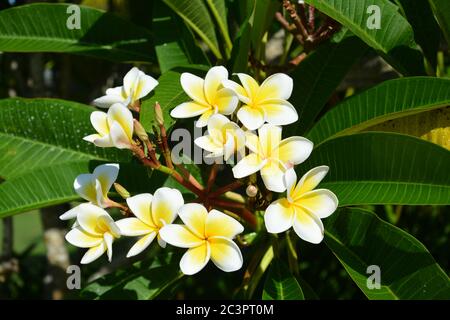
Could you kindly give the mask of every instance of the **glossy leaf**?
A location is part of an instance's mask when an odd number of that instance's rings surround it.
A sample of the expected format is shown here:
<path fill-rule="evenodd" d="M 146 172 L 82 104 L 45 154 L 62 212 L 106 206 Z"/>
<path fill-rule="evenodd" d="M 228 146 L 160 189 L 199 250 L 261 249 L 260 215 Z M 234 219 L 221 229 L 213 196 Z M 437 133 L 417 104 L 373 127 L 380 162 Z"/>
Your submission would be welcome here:
<path fill-rule="evenodd" d="M 365 132 L 329 140 L 318 146 L 307 161 L 301 165 L 302 171 L 321 165 L 326 165 L 330 166 L 330 171 L 321 186 L 331 190 L 338 196 L 340 206 L 364 204 L 408 204 L 412 205 L 427 204 L 446 205 L 450 204 L 450 174 L 450 151 L 443 148 L 417 138 L 399 134 L 376 132 Z"/>
<path fill-rule="evenodd" d="M 80 54 L 122 62 L 136 61 L 147 62 L 154 62 L 155 58 L 151 33 L 146 29 L 139 27 L 128 21 L 124 20 L 113 14 L 87 7 L 77 6 L 80 10 L 79 28 L 68 28 L 67 25 L 74 13 L 69 4 L 48 4 L 39 3 L 15 7 L 0 12 L 0 51 L 7 52 L 64 52 Z"/>
<path fill-rule="evenodd" d="M 347 99 L 323 116 L 307 135 L 316 145 L 334 137 L 354 133 L 387 121 L 443 107 L 450 104 L 450 80 L 434 78 L 419 77 L 417 78 L 405 78 L 387 81 L 362 93 Z"/>
<path fill-rule="evenodd" d="M 356 208 L 346 208 L 338 211 L 324 221 L 325 227 L 325 242 L 342 264 L 352 279 L 369 299 L 450 299 L 450 280 L 446 274 L 436 262 L 422 243 L 409 234 L 377 217 L 374 213 Z M 374 287 L 376 279 L 380 280 L 380 288 Z M 379 279 L 375 272 L 379 272 Z"/>
<path fill-rule="evenodd" d="M 431 6 L 434 13 L 443 32 L 446 38 L 448 43 L 450 43 L 450 2 L 446 0 L 429 0 Z"/>
<path fill-rule="evenodd" d="M 304 296 L 301 288 L 295 277 L 291 273 L 283 261 L 277 259 L 272 261 L 271 265 L 268 271 L 267 277 L 264 286 L 262 296 L 262 300 L 304 300 Z"/>
<path fill-rule="evenodd" d="M 382 54 L 396 66 L 401 73 L 411 75 L 422 75 L 425 73 L 423 65 L 422 56 L 415 43 L 413 31 L 411 26 L 408 22 L 398 11 L 399 8 L 387 0 L 305 0 L 305 2 L 316 7 L 319 10 L 342 24 L 370 46 Z M 375 15 L 377 11 L 368 11 L 374 6 L 379 9 L 380 19 L 380 24 L 379 28 L 373 27 L 368 27 L 371 17 Z"/>

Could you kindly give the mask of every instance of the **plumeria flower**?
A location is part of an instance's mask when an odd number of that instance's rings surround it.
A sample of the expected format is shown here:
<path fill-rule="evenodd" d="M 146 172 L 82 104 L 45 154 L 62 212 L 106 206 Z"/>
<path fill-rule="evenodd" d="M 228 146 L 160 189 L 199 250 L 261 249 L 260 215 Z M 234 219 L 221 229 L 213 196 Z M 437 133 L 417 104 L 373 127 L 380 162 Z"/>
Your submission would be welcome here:
<path fill-rule="evenodd" d="M 166 243 L 161 238 L 159 234 L 160 229 L 165 225 L 173 222 L 177 216 L 177 211 L 184 203 L 183 197 L 178 190 L 165 187 L 157 189 L 153 196 L 149 193 L 141 194 L 126 199 L 128 206 L 136 217 L 126 218 L 116 222 L 123 236 L 139 236 L 140 238 L 128 252 L 127 257 L 135 256 L 140 253 L 148 247 L 156 237 L 161 247 L 165 247 Z"/>
<path fill-rule="evenodd" d="M 243 232 L 244 228 L 240 223 L 231 217 L 217 210 L 213 210 L 208 213 L 205 207 L 200 204 L 193 203 L 184 205 L 180 208 L 178 214 L 185 225 L 175 224 L 170 224 L 165 226 L 160 230 L 160 234 L 163 240 L 172 245 L 183 248 L 189 248 L 183 256 L 180 262 L 181 271 L 185 274 L 190 275 L 194 274 L 202 270 L 211 259 L 218 268 L 226 272 L 236 271 L 242 267 L 243 260 L 240 248 L 231 240 L 238 234 Z"/>
<path fill-rule="evenodd" d="M 171 112 L 171 116 L 175 118 L 188 118 L 200 116 L 196 124 L 197 127 L 203 127 L 207 125 L 208 120 L 213 114 L 220 113 L 225 115 L 229 115 L 233 113 L 237 106 L 239 101 L 237 97 L 233 91 L 222 86 L 222 81 L 228 79 L 228 71 L 222 66 L 217 66 L 211 68 L 206 75 L 205 80 L 190 73 L 183 73 L 180 78 L 181 86 L 186 93 L 193 101 L 184 103 L 174 108 Z"/>
<path fill-rule="evenodd" d="M 214 157 L 212 158 L 223 157 L 226 161 L 236 152 L 242 150 L 245 146 L 245 135 L 243 131 L 236 123 L 232 122 L 226 117 L 220 114 L 215 114 L 209 118 L 207 128 L 208 134 L 198 138 L 194 141 L 196 145 L 205 150 L 210 152 L 212 152 L 205 157 Z"/>
<path fill-rule="evenodd" d="M 77 225 L 66 234 L 66 240 L 73 245 L 82 248 L 90 248 L 83 257 L 81 261 L 82 264 L 87 264 L 97 259 L 106 251 L 110 262 L 112 258 L 112 245 L 114 240 L 120 237 L 120 230 L 109 214 L 105 210 L 90 203 L 85 203 L 76 207 Z"/>
<path fill-rule="evenodd" d="M 316 244 L 322 241 L 324 234 L 324 228 L 320 219 L 330 216 L 338 207 L 338 199 L 334 193 L 326 189 L 318 189 L 314 190 L 330 169 L 326 166 L 320 166 L 308 171 L 297 184 L 297 177 L 293 168 L 287 170 L 285 177 L 285 182 L 287 190 L 287 197 L 277 200 L 267 208 L 264 217 L 266 228 L 269 233 L 278 233 L 283 232 L 292 227 L 299 237 L 304 240 Z"/>
<path fill-rule="evenodd" d="M 281 141 L 282 128 L 268 124 L 264 124 L 258 131 L 258 136 L 250 132 L 246 132 L 246 146 L 250 149 L 251 153 L 238 162 L 232 170 L 235 178 L 243 178 L 261 170 L 261 175 L 266 188 L 275 192 L 284 192 L 286 189 L 283 178 L 285 172 L 288 167 L 304 162 L 308 158 L 312 151 L 313 147 L 313 143 L 307 139 L 299 136 L 293 136 Z"/>
<path fill-rule="evenodd" d="M 134 66 L 125 76 L 123 80 L 123 86 L 112 88 L 106 90 L 106 95 L 96 99 L 93 102 L 97 107 L 108 108 L 116 103 L 120 103 L 126 106 L 135 102 L 149 94 L 158 84 L 158 81 L 141 71 Z"/>
<path fill-rule="evenodd" d="M 290 124 L 298 120 L 298 114 L 294 107 L 286 100 L 290 98 L 293 88 L 293 80 L 287 75 L 282 73 L 278 73 L 268 77 L 260 86 L 257 81 L 247 74 L 239 73 L 237 74 L 242 84 L 242 86 L 235 82 L 230 80 L 225 80 L 222 82 L 224 87 L 232 90 L 236 93 L 240 100 L 244 105 L 238 110 L 237 115 L 238 119 L 250 130 L 255 130 L 259 128 L 266 122 L 275 125 L 285 125 Z"/>
<path fill-rule="evenodd" d="M 130 149 L 133 143 L 132 137 L 134 128 L 133 123 L 133 117 L 131 111 L 126 107 L 120 103 L 116 103 L 110 107 L 107 113 L 99 111 L 92 112 L 90 118 L 93 128 L 99 133 L 86 136 L 83 140 L 90 142 L 99 147 L 116 147 L 120 149 Z"/>

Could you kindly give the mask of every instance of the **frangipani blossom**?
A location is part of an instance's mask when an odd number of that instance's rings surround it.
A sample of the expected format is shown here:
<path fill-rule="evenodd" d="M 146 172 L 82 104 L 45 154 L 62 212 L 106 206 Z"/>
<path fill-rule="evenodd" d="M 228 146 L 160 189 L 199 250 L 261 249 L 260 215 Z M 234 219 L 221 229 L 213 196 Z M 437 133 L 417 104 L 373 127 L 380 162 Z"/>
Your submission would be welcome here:
<path fill-rule="evenodd" d="M 208 120 L 213 114 L 220 113 L 226 115 L 232 114 L 238 105 L 239 100 L 233 91 L 222 86 L 222 81 L 228 79 L 228 70 L 222 66 L 217 66 L 211 68 L 206 75 L 205 80 L 190 73 L 183 73 L 180 78 L 181 86 L 186 93 L 193 101 L 187 102 L 177 106 L 171 112 L 172 118 L 188 118 L 200 116 L 196 124 L 197 127 L 203 127 L 207 125 Z"/>
<path fill-rule="evenodd" d="M 245 146 L 245 135 L 243 131 L 236 123 L 232 122 L 226 117 L 220 114 L 215 114 L 209 118 L 207 128 L 208 134 L 198 138 L 194 141 L 196 145 L 205 150 L 211 152 L 207 157 L 214 157 L 212 158 L 223 157 L 226 161 L 237 151 L 242 150 Z"/>
<path fill-rule="evenodd" d="M 322 241 L 324 234 L 324 228 L 320 219 L 330 216 L 338 207 L 338 200 L 334 193 L 326 189 L 314 189 L 326 175 L 329 169 L 327 166 L 320 166 L 308 171 L 297 184 L 297 177 L 294 169 L 287 170 L 285 177 L 285 182 L 287 190 L 287 197 L 277 200 L 267 208 L 264 217 L 266 228 L 269 233 L 280 233 L 285 231 L 292 227 L 299 237 L 304 240 L 316 244 Z"/>
<path fill-rule="evenodd" d="M 312 151 L 313 147 L 313 143 L 307 139 L 299 136 L 293 136 L 281 141 L 282 133 L 282 128 L 265 123 L 258 131 L 258 136 L 250 132 L 246 132 L 246 145 L 252 153 L 240 160 L 232 170 L 235 178 L 243 178 L 261 170 L 261 176 L 267 189 L 276 192 L 282 192 L 286 190 L 283 178 L 285 172 L 288 167 L 304 162 L 308 158 Z"/>
<path fill-rule="evenodd" d="M 105 210 L 90 203 L 85 203 L 76 207 L 77 225 L 66 234 L 66 240 L 73 245 L 82 248 L 90 248 L 83 257 L 81 261 L 82 264 L 87 264 L 97 259 L 106 251 L 110 262 L 112 258 L 112 245 L 114 240 L 120 237 L 120 230 L 109 214 Z"/>
<path fill-rule="evenodd" d="M 96 167 L 92 174 L 81 174 L 77 176 L 74 182 L 74 189 L 79 196 L 93 204 L 103 208 L 109 207 L 110 205 L 108 195 L 109 190 L 117 178 L 119 170 L 119 164 L 105 164 Z M 61 220 L 67 220 L 75 218 L 78 211 L 79 211 L 76 207 L 59 216 Z"/>
<path fill-rule="evenodd" d="M 108 108 L 116 103 L 120 103 L 126 106 L 135 102 L 149 94 L 158 84 L 158 81 L 141 71 L 134 66 L 125 76 L 123 80 L 123 86 L 112 88 L 106 90 L 106 95 L 96 99 L 93 102 L 97 107 Z"/>
<path fill-rule="evenodd" d="M 164 187 L 157 189 L 153 196 L 149 193 L 141 194 L 131 197 L 126 200 L 129 207 L 135 216 L 117 221 L 118 226 L 123 236 L 139 236 L 140 238 L 128 252 L 127 257 L 135 256 L 147 248 L 156 237 L 161 247 L 166 247 L 165 243 L 161 238 L 159 234 L 160 229 L 165 225 L 173 222 L 177 216 L 178 209 L 185 203 L 179 190 Z"/>
<path fill-rule="evenodd" d="M 133 143 L 132 137 L 134 128 L 133 121 L 133 117 L 131 111 L 126 107 L 120 103 L 116 103 L 109 108 L 107 113 L 99 111 L 92 112 L 90 118 L 92 124 L 94 128 L 98 133 L 84 137 L 83 140 L 93 143 L 99 147 L 116 147 L 120 149 L 129 149 Z"/>
<path fill-rule="evenodd" d="M 212 210 L 208 213 L 206 209 L 203 205 L 194 203 L 185 205 L 180 208 L 178 214 L 185 225 L 174 224 L 166 225 L 160 230 L 160 234 L 163 240 L 172 245 L 183 248 L 189 248 L 183 256 L 180 262 L 181 271 L 185 274 L 190 275 L 194 274 L 202 270 L 211 259 L 218 268 L 226 272 L 236 271 L 242 267 L 243 259 L 240 248 L 231 240 L 238 234 L 244 231 L 243 226 L 237 221 L 231 217 L 217 210 Z"/>
<path fill-rule="evenodd" d="M 235 82 L 230 80 L 225 80 L 222 82 L 224 87 L 232 90 L 236 93 L 240 100 L 244 105 L 238 110 L 237 115 L 238 119 L 250 130 L 255 130 L 259 128 L 266 122 L 275 125 L 285 125 L 290 124 L 298 120 L 298 114 L 294 107 L 286 100 L 290 98 L 293 88 L 293 80 L 287 74 L 279 73 L 270 76 L 260 85 L 251 76 L 241 73 L 237 74 L 242 84 L 242 86 Z"/>

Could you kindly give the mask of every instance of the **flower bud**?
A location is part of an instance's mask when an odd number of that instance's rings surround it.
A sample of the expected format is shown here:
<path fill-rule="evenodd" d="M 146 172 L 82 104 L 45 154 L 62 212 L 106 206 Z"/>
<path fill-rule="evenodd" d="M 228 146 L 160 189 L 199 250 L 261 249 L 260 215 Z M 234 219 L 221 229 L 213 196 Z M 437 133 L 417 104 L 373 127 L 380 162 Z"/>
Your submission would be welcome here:
<path fill-rule="evenodd" d="M 155 108 L 155 117 L 156 121 L 159 126 L 163 126 L 164 122 L 164 119 L 162 110 L 160 104 L 157 102 L 156 101 Z"/>
<path fill-rule="evenodd" d="M 141 140 L 144 142 L 147 141 L 149 141 L 149 138 L 145 130 L 140 122 L 135 119 L 134 120 L 134 129 L 135 133 L 139 138 Z"/>
<path fill-rule="evenodd" d="M 257 193 L 258 193 L 258 189 L 257 187 L 253 185 L 249 185 L 246 189 L 246 193 L 248 197 L 256 197 Z"/>
<path fill-rule="evenodd" d="M 130 197 L 130 193 L 122 186 L 118 183 L 114 183 L 114 187 L 117 193 L 124 199 L 126 199 Z"/>

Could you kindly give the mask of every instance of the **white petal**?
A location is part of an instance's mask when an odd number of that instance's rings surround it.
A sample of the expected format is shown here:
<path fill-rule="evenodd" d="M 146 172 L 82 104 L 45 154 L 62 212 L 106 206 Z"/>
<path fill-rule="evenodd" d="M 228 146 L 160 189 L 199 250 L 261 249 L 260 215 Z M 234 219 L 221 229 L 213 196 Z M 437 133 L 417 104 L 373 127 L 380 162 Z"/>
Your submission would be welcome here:
<path fill-rule="evenodd" d="M 127 95 L 127 96 L 131 96 L 135 91 L 138 84 L 140 70 L 136 67 L 134 67 L 124 76 L 123 83 L 124 90 Z"/>
<path fill-rule="evenodd" d="M 244 126 L 250 130 L 255 130 L 261 127 L 264 123 L 264 114 L 258 109 L 257 109 L 244 105 L 238 110 L 237 115 L 238 119 L 242 122 Z"/>
<path fill-rule="evenodd" d="M 127 254 L 127 258 L 138 255 L 139 254 L 145 250 L 152 242 L 156 236 L 156 232 L 152 232 L 152 233 L 146 235 L 140 238 L 131 248 Z"/>
<path fill-rule="evenodd" d="M 157 80 L 150 76 L 145 74 L 146 73 L 141 72 L 139 78 L 138 86 L 137 87 L 135 92 L 134 93 L 134 99 L 135 101 L 140 99 L 146 96 L 159 84 Z"/>
<path fill-rule="evenodd" d="M 338 205 L 338 199 L 334 193 L 326 189 L 316 189 L 318 190 L 311 191 L 304 194 L 299 198 L 295 200 L 297 204 L 305 208 L 319 218 L 325 218 L 329 216 L 337 209 Z"/>
<path fill-rule="evenodd" d="M 227 137 L 225 145 L 223 147 L 223 151 L 222 151 L 225 161 L 226 161 L 235 153 L 236 149 L 235 137 L 230 133 L 227 133 Z"/>
<path fill-rule="evenodd" d="M 63 220 L 67 220 L 74 219 L 77 217 L 78 209 L 77 210 L 75 206 L 74 208 L 70 209 L 60 216 L 59 215 L 59 219 Z"/>
<path fill-rule="evenodd" d="M 184 205 L 179 209 L 178 214 L 183 222 L 189 230 L 200 238 L 203 239 L 205 235 L 205 227 L 206 221 L 208 214 L 208 212 L 204 206 L 200 204 L 196 203 L 190 203 Z"/>
<path fill-rule="evenodd" d="M 188 249 L 186 253 L 185 253 L 180 261 L 180 268 L 183 273 L 187 275 L 192 275 L 197 273 L 203 269 L 209 261 L 211 253 L 211 250 L 208 242 L 204 241 L 202 245 L 192 248 Z"/>
<path fill-rule="evenodd" d="M 204 105 L 208 105 L 204 92 L 204 80 L 201 78 L 190 73 L 182 73 L 180 78 L 180 82 L 183 89 L 188 96 L 194 101 Z"/>
<path fill-rule="evenodd" d="M 130 197 L 126 199 L 127 204 L 130 209 L 136 217 L 146 224 L 150 226 L 156 226 L 156 225 L 152 218 L 151 213 L 151 204 L 153 200 L 153 196 L 148 193 L 143 193 Z"/>
<path fill-rule="evenodd" d="M 120 149 L 130 149 L 131 147 L 131 140 L 124 130 L 122 126 L 117 122 L 114 122 L 111 127 L 110 137 L 115 147 L 119 148 Z"/>
<path fill-rule="evenodd" d="M 97 200 L 101 200 L 102 196 L 102 191 L 100 183 L 92 174 L 81 174 L 76 177 L 73 187 L 76 193 L 82 198 L 95 204 L 99 204 Z"/>
<path fill-rule="evenodd" d="M 187 102 L 179 105 L 173 109 L 172 110 L 170 114 L 172 118 L 189 118 L 198 116 L 212 109 L 211 108 L 210 106 L 204 105 L 194 102 Z"/>
<path fill-rule="evenodd" d="M 239 270 L 243 264 L 243 258 L 240 250 L 238 246 L 232 241 L 226 238 L 220 237 L 215 237 L 208 239 L 210 245 L 211 259 L 216 266 L 220 269 L 225 272 L 231 272 Z"/>
<path fill-rule="evenodd" d="M 272 150 L 275 150 L 278 145 L 280 144 L 282 135 L 282 131 L 281 127 L 269 124 L 265 124 L 258 130 L 259 140 L 263 154 L 267 156 L 271 155 Z"/>
<path fill-rule="evenodd" d="M 103 238 L 98 236 L 93 236 L 86 232 L 81 228 L 77 227 L 72 229 L 66 234 L 65 239 L 71 244 L 78 247 L 83 248 L 87 248 L 94 247 L 100 244 L 103 240 Z"/>
<path fill-rule="evenodd" d="M 162 248 L 166 248 L 167 244 L 162 238 L 158 232 L 157 239 L 158 245 Z"/>
<path fill-rule="evenodd" d="M 298 114 L 295 108 L 288 102 L 284 100 L 270 100 L 261 105 L 260 103 L 259 107 L 264 110 L 265 117 L 265 121 L 271 124 L 276 125 L 287 125 L 296 122 L 298 119 Z"/>
<path fill-rule="evenodd" d="M 88 203 L 84 203 L 77 206 L 79 212 L 77 214 L 77 221 L 80 226 L 87 232 L 93 235 L 102 235 L 103 233 L 98 228 L 98 222 L 100 217 L 106 217 L 111 218 L 107 212 L 103 209 L 92 204 Z"/>
<path fill-rule="evenodd" d="M 294 136 L 286 139 L 282 140 L 278 148 L 273 152 L 274 156 L 278 157 L 283 163 L 299 164 L 303 162 L 308 158 L 311 153 L 313 149 L 313 143 L 309 140 L 302 137 Z"/>
<path fill-rule="evenodd" d="M 107 249 L 106 245 L 103 240 L 98 246 L 90 248 L 85 254 L 82 259 L 80 263 L 83 264 L 87 264 L 92 262 L 100 257 Z"/>
<path fill-rule="evenodd" d="M 211 68 L 210 68 L 205 77 L 204 84 L 204 92 L 206 99 L 209 104 L 213 104 L 216 98 L 217 91 L 219 90 L 222 85 L 222 81 L 228 79 L 228 73 L 227 69 L 222 66 L 216 66 Z"/>
<path fill-rule="evenodd" d="M 124 104 L 126 102 L 126 98 L 120 95 L 112 94 L 108 94 L 107 90 L 107 94 L 101 97 L 95 99 L 92 103 L 96 106 L 102 108 L 108 108 L 112 105 L 116 103 L 120 103 Z"/>
<path fill-rule="evenodd" d="M 130 218 L 125 218 L 117 221 L 116 224 L 120 230 L 120 233 L 125 236 L 141 236 L 154 232 L 155 228 L 152 227 L 138 219 L 133 217 L 128 217 Z"/>
<path fill-rule="evenodd" d="M 232 169 L 234 177 L 238 179 L 241 178 L 248 176 L 254 173 L 259 171 L 265 164 L 265 162 L 261 157 L 254 153 L 253 153 L 249 155 L 240 160 Z"/>
<path fill-rule="evenodd" d="M 232 90 L 225 88 L 221 88 L 217 93 L 214 102 L 213 106 L 217 108 L 218 112 L 225 115 L 230 115 L 234 112 L 237 107 L 239 103 L 239 100 L 236 94 Z"/>
<path fill-rule="evenodd" d="M 132 139 L 134 123 L 133 125 L 133 116 L 131 112 L 128 108 L 121 104 L 114 104 L 109 108 L 107 116 L 108 123 L 110 127 L 110 131 L 112 135 L 112 132 L 114 123 L 118 123 L 125 133 L 128 138 L 127 141 Z"/>
<path fill-rule="evenodd" d="M 210 118 L 216 112 L 212 109 L 208 109 L 210 110 L 205 111 L 199 118 L 196 122 L 195 126 L 198 128 L 201 128 L 206 126 Z"/>
<path fill-rule="evenodd" d="M 292 227 L 293 223 L 293 219 L 295 215 L 295 210 L 293 206 L 288 202 L 286 198 L 282 198 L 277 200 L 268 206 L 265 212 L 264 216 L 264 220 L 266 228 L 269 233 L 280 233 L 285 231 Z"/>
<path fill-rule="evenodd" d="M 95 146 L 100 147 L 113 147 L 114 145 L 110 135 L 104 136 L 103 137 L 97 134 L 92 134 L 94 135 L 90 135 L 83 138 L 83 140 L 94 143 Z"/>
<path fill-rule="evenodd" d="M 184 202 L 183 196 L 179 190 L 165 187 L 163 187 L 156 190 L 154 194 L 153 199 L 151 206 L 151 211 L 153 221 L 159 228 L 167 224 L 170 224 L 174 221 L 181 206 L 183 206 Z"/>
<path fill-rule="evenodd" d="M 169 224 L 160 229 L 159 234 L 164 241 L 174 246 L 184 248 L 190 248 L 198 246 L 202 244 L 204 240 L 199 238 L 195 234 L 190 231 L 190 229 L 183 225 L 175 224 Z"/>
<path fill-rule="evenodd" d="M 100 183 L 103 194 L 105 198 L 111 187 L 116 180 L 119 172 L 119 164 L 105 164 L 96 167 L 93 172 L 93 175 Z"/>
<path fill-rule="evenodd" d="M 109 131 L 109 127 L 107 119 L 107 114 L 104 112 L 99 111 L 95 111 L 91 113 L 90 118 L 91 123 L 94 128 L 101 136 L 108 135 L 110 130 Z"/>
<path fill-rule="evenodd" d="M 258 92 L 257 98 L 260 102 L 271 99 L 281 99 L 285 100 L 289 99 L 292 93 L 293 87 L 293 79 L 287 75 L 282 73 L 278 73 L 270 76 L 262 83 Z"/>
<path fill-rule="evenodd" d="M 205 233 L 207 237 L 211 237 L 216 236 L 224 237 L 232 239 L 238 234 L 242 233 L 244 230 L 244 226 L 235 219 L 217 210 L 212 209 L 209 213 L 207 217 L 205 228 Z"/>
<path fill-rule="evenodd" d="M 224 126 L 229 123 L 230 123 L 230 120 L 225 116 L 221 114 L 213 114 L 209 119 L 207 124 L 208 134 L 216 141 L 223 145 L 224 141 Z"/>
<path fill-rule="evenodd" d="M 226 88 L 230 89 L 238 96 L 239 100 L 245 104 L 249 104 L 251 100 L 250 99 L 248 96 L 246 91 L 242 86 L 235 82 L 231 80 L 224 80 L 222 83 L 222 85 Z"/>
<path fill-rule="evenodd" d="M 323 239 L 324 235 L 324 228 L 322 223 L 320 219 L 302 209 L 303 208 L 296 207 L 295 210 L 296 211 L 295 216 L 293 220 L 293 226 L 294 230 L 300 238 L 308 242 L 316 244 L 320 243 Z"/>
<path fill-rule="evenodd" d="M 259 85 L 256 81 L 255 79 L 248 75 L 243 73 L 238 73 L 237 75 L 239 78 L 243 86 L 247 93 L 247 95 L 252 101 L 256 97 L 259 90 Z"/>
<path fill-rule="evenodd" d="M 316 188 L 326 175 L 329 171 L 329 167 L 327 166 L 320 166 L 310 170 L 302 176 L 295 189 L 295 196 L 298 197 L 302 194 L 311 191 Z"/>
<path fill-rule="evenodd" d="M 266 164 L 261 170 L 261 176 L 264 183 L 267 189 L 271 191 L 278 192 L 285 192 L 286 188 L 284 181 L 284 168 L 280 162 L 271 160 L 266 163 Z"/>
<path fill-rule="evenodd" d="M 223 145 L 220 144 L 214 140 L 211 136 L 207 135 L 208 136 L 203 136 L 195 139 L 194 142 L 197 146 L 207 151 L 214 153 L 223 152 Z"/>
<path fill-rule="evenodd" d="M 109 262 L 111 262 L 112 258 L 113 250 L 112 251 L 112 246 L 114 238 L 110 233 L 106 232 L 105 232 L 103 236 L 104 242 L 106 245 L 107 250 L 107 254 Z"/>
<path fill-rule="evenodd" d="M 293 167 L 286 170 L 284 176 L 284 182 L 287 192 L 287 197 L 289 201 L 292 201 L 295 197 L 293 196 L 295 187 L 297 182 L 297 176 L 295 171 Z"/>

